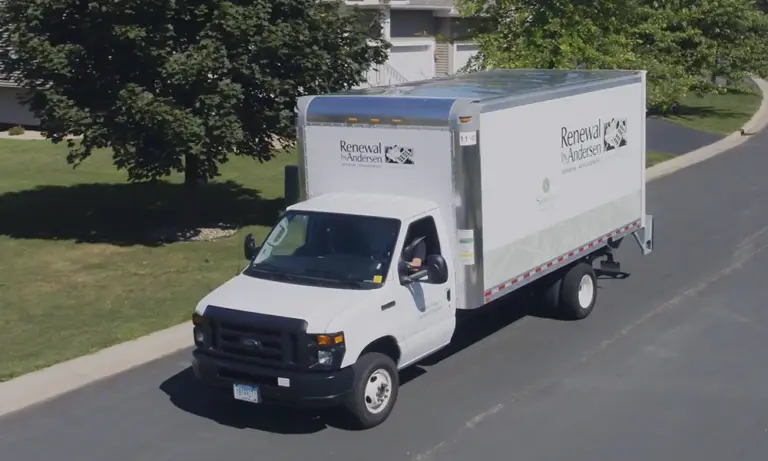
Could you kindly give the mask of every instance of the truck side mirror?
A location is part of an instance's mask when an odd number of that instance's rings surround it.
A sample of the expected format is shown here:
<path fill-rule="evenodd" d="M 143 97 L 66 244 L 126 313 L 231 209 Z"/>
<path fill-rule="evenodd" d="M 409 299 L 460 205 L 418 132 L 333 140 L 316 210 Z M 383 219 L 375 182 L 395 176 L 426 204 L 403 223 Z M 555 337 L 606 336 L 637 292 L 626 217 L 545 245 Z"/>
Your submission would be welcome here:
<path fill-rule="evenodd" d="M 257 255 L 260 248 L 256 244 L 253 234 L 250 233 L 245 236 L 244 242 L 244 255 L 246 260 L 251 261 Z"/>
<path fill-rule="evenodd" d="M 440 284 L 445 283 L 448 279 L 448 270 L 446 261 L 442 255 L 436 254 L 438 255 L 428 255 L 426 263 L 426 269 L 430 283 Z"/>
<path fill-rule="evenodd" d="M 401 284 L 406 285 L 414 282 L 415 280 L 412 276 L 417 274 L 411 274 L 408 265 L 406 261 L 400 260 L 397 267 L 398 269 L 398 273 Z"/>
<path fill-rule="evenodd" d="M 429 283 L 440 284 L 447 282 L 448 274 L 447 264 L 444 258 L 440 255 L 429 255 L 421 270 L 415 273 L 409 274 L 408 266 L 405 261 L 399 261 L 398 268 L 401 284 L 407 284 L 412 283 L 428 277 Z"/>
<path fill-rule="evenodd" d="M 406 285 L 413 283 L 427 277 L 428 273 L 426 269 L 423 268 L 417 272 L 411 272 L 409 267 L 406 261 L 401 260 L 398 264 L 398 271 L 401 284 Z"/>

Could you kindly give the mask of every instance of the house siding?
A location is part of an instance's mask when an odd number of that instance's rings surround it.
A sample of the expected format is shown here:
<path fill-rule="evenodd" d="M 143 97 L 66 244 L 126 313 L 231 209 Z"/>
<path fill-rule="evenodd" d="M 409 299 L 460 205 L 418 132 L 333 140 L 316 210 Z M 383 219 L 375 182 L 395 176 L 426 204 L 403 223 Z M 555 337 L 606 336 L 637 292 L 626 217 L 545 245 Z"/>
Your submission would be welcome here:
<path fill-rule="evenodd" d="M 393 9 L 391 12 L 391 38 L 398 38 L 427 37 L 435 37 L 437 30 L 437 20 L 431 11 L 413 10 L 399 10 Z"/>
<path fill-rule="evenodd" d="M 408 5 L 417 6 L 421 6 L 442 7 L 453 7 L 454 3 L 454 0 L 410 0 Z"/>
<path fill-rule="evenodd" d="M 39 121 L 34 116 L 30 110 L 19 101 L 19 98 L 24 96 L 25 91 L 19 88 L 7 86 L 0 86 L 0 125 L 14 125 L 35 126 L 39 125 Z"/>

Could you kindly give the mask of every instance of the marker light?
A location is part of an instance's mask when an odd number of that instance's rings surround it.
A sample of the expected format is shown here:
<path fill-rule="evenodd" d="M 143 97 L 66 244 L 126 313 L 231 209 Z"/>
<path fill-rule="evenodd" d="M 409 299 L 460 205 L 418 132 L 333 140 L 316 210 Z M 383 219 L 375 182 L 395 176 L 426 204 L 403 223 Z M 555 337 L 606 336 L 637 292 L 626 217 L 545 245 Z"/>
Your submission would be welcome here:
<path fill-rule="evenodd" d="M 335 334 L 333 335 L 318 335 L 316 339 L 318 345 L 323 346 L 339 345 L 344 343 L 344 334 Z"/>

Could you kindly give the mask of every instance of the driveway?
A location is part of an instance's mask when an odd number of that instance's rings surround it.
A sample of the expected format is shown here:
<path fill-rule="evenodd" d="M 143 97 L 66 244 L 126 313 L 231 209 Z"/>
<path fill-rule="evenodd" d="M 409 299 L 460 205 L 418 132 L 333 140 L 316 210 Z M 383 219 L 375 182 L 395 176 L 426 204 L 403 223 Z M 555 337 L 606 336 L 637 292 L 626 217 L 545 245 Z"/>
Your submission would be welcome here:
<path fill-rule="evenodd" d="M 701 131 L 686 127 L 660 119 L 650 118 L 646 118 L 646 149 L 649 151 L 675 155 L 679 155 L 684 154 L 713 143 L 724 138 L 724 136 Z"/>

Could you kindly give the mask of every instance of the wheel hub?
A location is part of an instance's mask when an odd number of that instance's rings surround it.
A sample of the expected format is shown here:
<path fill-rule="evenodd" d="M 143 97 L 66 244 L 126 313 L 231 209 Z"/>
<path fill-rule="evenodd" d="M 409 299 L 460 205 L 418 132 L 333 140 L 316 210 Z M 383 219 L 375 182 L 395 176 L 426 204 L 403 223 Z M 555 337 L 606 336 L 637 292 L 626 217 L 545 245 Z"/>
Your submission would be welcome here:
<path fill-rule="evenodd" d="M 592 302 L 594 297 L 594 293 L 595 289 L 594 284 L 592 277 L 588 274 L 584 274 L 581 279 L 579 284 L 578 293 L 578 298 L 579 304 L 582 309 L 588 309 Z"/>
<path fill-rule="evenodd" d="M 387 406 L 390 400 L 392 391 L 392 378 L 388 371 L 383 369 L 378 369 L 371 374 L 366 384 L 364 397 L 366 407 L 368 411 L 375 414 L 384 410 Z"/>

